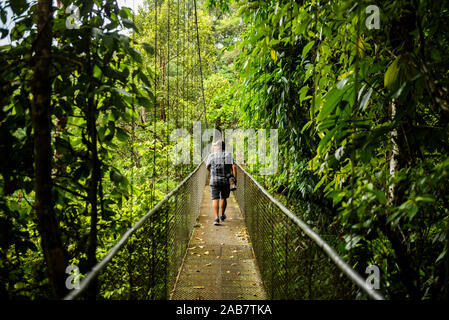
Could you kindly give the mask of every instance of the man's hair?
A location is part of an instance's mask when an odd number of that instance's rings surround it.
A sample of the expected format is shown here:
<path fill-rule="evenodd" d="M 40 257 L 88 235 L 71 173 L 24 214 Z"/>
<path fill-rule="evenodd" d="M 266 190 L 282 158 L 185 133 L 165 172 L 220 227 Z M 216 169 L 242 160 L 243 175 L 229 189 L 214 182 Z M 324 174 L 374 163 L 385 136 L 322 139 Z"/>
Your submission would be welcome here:
<path fill-rule="evenodd" d="M 224 141 L 220 139 L 221 140 L 216 140 L 213 144 L 214 147 L 219 147 L 223 152 L 225 149 L 225 143 Z"/>

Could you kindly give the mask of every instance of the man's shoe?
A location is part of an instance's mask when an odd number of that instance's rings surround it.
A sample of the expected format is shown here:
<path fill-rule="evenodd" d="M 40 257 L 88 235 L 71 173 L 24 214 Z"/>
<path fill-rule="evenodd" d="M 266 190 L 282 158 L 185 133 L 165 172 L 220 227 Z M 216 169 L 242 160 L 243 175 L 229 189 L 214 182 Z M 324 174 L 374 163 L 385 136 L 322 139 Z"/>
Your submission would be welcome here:
<path fill-rule="evenodd" d="M 221 217 L 221 219 L 223 222 L 226 218 L 226 216 L 224 213 Z"/>
<path fill-rule="evenodd" d="M 215 220 L 214 218 L 214 225 L 219 225 L 220 220 L 218 219 L 220 218 L 216 218 Z"/>

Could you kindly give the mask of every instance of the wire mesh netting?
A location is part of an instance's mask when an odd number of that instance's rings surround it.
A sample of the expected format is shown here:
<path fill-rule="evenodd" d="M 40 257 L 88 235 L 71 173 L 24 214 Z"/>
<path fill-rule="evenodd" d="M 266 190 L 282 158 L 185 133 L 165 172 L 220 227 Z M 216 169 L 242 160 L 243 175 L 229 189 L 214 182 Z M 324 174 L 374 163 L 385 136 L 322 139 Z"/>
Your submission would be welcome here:
<path fill-rule="evenodd" d="M 364 297 L 361 289 L 357 286 L 346 276 L 320 247 L 309 237 L 303 231 L 294 221 L 283 212 L 255 182 L 250 176 L 239 167 L 237 174 L 239 183 L 236 193 L 236 197 L 245 219 L 268 299 L 351 299 Z M 339 239 L 335 236 L 320 236 L 332 247 L 337 247 Z"/>
<path fill-rule="evenodd" d="M 226 220 L 217 225 L 212 224 L 213 219 L 211 195 L 209 186 L 205 186 L 204 190 L 205 194 L 199 217 L 195 226 L 183 264 L 170 300 L 265 300 L 265 295 L 255 259 L 247 234 L 243 218 L 233 195 L 228 199 L 226 211 Z"/>

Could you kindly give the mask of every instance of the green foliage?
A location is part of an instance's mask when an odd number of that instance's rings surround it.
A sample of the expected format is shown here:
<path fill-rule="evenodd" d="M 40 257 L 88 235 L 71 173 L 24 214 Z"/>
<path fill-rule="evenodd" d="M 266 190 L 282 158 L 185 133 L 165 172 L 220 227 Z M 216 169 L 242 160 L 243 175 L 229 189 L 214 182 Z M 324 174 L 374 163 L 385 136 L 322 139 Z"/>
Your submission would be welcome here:
<path fill-rule="evenodd" d="M 426 1 L 377 2 L 381 10 L 381 30 L 370 30 L 365 27 L 367 1 L 283 1 L 209 0 L 204 3 L 209 11 L 197 10 L 207 122 L 221 129 L 242 127 L 279 129 L 280 171 L 275 176 L 257 178 L 319 232 L 334 240 L 339 252 L 363 275 L 366 265 L 375 264 L 381 268 L 381 289 L 388 298 L 447 298 L 448 233 L 449 111 L 447 92 L 449 83 L 448 34 L 449 7 L 446 2 Z M 146 1 L 146 7 L 133 17 L 130 8 L 118 8 L 113 0 L 74 1 L 80 9 L 80 29 L 67 29 L 65 9 L 72 1 L 61 1 L 62 8 L 53 8 L 51 67 L 52 112 L 50 121 L 52 132 L 52 171 L 54 208 L 70 262 L 79 265 L 83 274 L 90 269 L 87 254 L 90 243 L 92 217 L 98 212 L 96 257 L 101 258 L 122 234 L 186 175 L 188 168 L 174 167 L 168 162 L 169 132 L 178 127 L 190 128 L 191 122 L 203 117 L 198 47 L 192 1 Z M 0 46 L 0 114 L 0 194 L 0 296 L 6 298 L 47 298 L 51 296 L 34 212 L 34 183 L 33 129 L 31 123 L 33 54 L 36 37 L 36 5 L 22 0 L 12 0 L 0 3 L 0 19 L 3 24 L 12 19 L 15 25 L 10 29 L 0 27 L 0 38 L 11 38 L 11 45 Z M 103 292 L 105 298 L 120 296 L 121 292 Z"/>
<path fill-rule="evenodd" d="M 275 1 L 235 1 L 246 27 L 239 45 L 241 51 L 237 66 L 241 79 L 237 85 L 243 123 L 250 127 L 274 127 L 279 129 L 281 170 L 276 177 L 263 178 L 263 182 L 272 190 L 287 196 L 286 201 L 304 218 L 308 216 L 308 207 L 315 205 L 323 217 L 311 219 L 312 224 L 323 221 L 321 233 L 327 233 L 327 225 L 339 225 L 339 232 L 359 241 L 357 246 L 349 245 L 341 253 L 363 273 L 366 265 L 375 264 L 381 267 L 383 290 L 387 297 L 414 298 L 442 297 L 446 286 L 444 260 L 447 248 L 448 198 L 445 194 L 449 136 L 447 107 L 443 97 L 448 85 L 447 63 L 443 62 L 439 53 L 447 50 L 447 38 L 435 25 L 448 17 L 449 9 L 445 4 L 439 9 L 430 1 L 381 4 L 381 30 L 368 30 L 365 26 L 365 7 L 373 3 L 350 1 L 317 2 Z"/>
<path fill-rule="evenodd" d="M 154 95 L 147 77 L 141 70 L 143 60 L 132 39 L 119 30 L 120 25 L 133 28 L 131 12 L 126 8 L 116 8 L 113 14 L 92 0 L 79 3 L 82 25 L 80 29 L 67 29 L 65 25 L 65 6 L 56 11 L 52 29 L 54 38 L 52 66 L 52 147 L 54 151 L 52 172 L 54 208 L 61 227 L 64 245 L 68 250 L 68 260 L 79 265 L 83 273 L 87 272 L 86 255 L 90 226 L 89 191 L 91 187 L 92 175 L 93 143 L 98 151 L 97 160 L 100 164 L 100 174 L 97 191 L 99 219 L 97 224 L 99 243 L 97 254 L 101 257 L 105 252 L 136 218 L 136 207 L 127 209 L 132 189 L 125 168 L 116 156 L 116 149 L 128 147 L 130 138 L 125 126 L 138 116 L 133 106 L 137 102 L 146 102 Z M 33 98 L 30 93 L 32 68 L 29 63 L 32 42 L 35 37 L 34 25 L 35 5 L 19 18 L 24 11 L 20 2 L 11 1 L 10 5 L 15 15 L 15 26 L 10 32 L 13 45 L 0 48 L 0 55 L 5 64 L 1 70 L 1 129 L 5 138 L 1 145 L 1 151 L 11 156 L 3 158 L 0 176 L 2 197 L 0 219 L 2 228 L 1 255 L 2 272 L 1 295 L 13 298 L 29 298 L 50 297 L 40 245 L 33 214 L 33 162 L 30 106 Z M 89 128 L 89 121 L 95 121 L 96 139 L 92 141 L 92 132 Z M 161 198 L 159 190 L 150 201 L 155 202 Z"/>
<path fill-rule="evenodd" d="M 191 166 L 172 166 L 168 156 L 172 144 L 168 137 L 172 130 L 182 126 L 188 128 L 202 113 L 196 35 L 192 3 L 188 3 L 189 15 L 177 4 L 186 6 L 187 2 L 169 1 L 157 1 L 157 12 L 153 1 L 148 1 L 145 8 L 134 17 L 129 7 L 118 8 L 114 0 L 96 1 L 74 1 L 80 9 L 80 29 L 67 29 L 65 9 L 72 1 L 61 1 L 63 7 L 54 9 L 52 58 L 51 62 L 52 106 L 51 118 L 53 159 L 52 170 L 54 208 L 60 227 L 68 262 L 79 266 L 84 275 L 92 266 L 88 256 L 89 248 L 94 247 L 95 259 L 101 259 L 122 235 L 149 210 L 191 170 Z M 36 35 L 36 6 L 28 7 L 25 1 L 11 1 L 0 5 L 0 17 L 3 23 L 9 18 L 7 6 L 11 7 L 15 24 L 12 30 L 0 29 L 2 38 L 10 34 L 12 45 L 0 47 L 0 57 L 5 63 L 0 70 L 0 131 L 2 138 L 0 149 L 7 156 L 2 158 L 0 172 L 0 264 L 2 271 L 0 278 L 0 296 L 6 298 L 34 299 L 51 297 L 42 249 L 34 215 L 33 131 L 31 126 L 32 48 Z M 229 75 L 217 78 L 213 73 L 219 53 L 214 44 L 211 16 L 199 8 L 197 12 L 203 74 L 208 84 L 207 103 L 214 105 L 210 119 L 221 118 L 227 123 L 232 120 L 227 113 L 229 105 L 220 110 L 230 79 Z M 92 218 L 98 214 L 96 233 L 92 229 Z M 114 297 L 116 293 L 102 292 L 104 296 Z M 222 90 L 221 97 L 215 96 L 213 91 Z M 221 39 L 227 39 L 233 33 L 229 31 Z M 91 243 L 93 233 L 98 245 Z M 93 208 L 92 191 L 97 205 Z"/>

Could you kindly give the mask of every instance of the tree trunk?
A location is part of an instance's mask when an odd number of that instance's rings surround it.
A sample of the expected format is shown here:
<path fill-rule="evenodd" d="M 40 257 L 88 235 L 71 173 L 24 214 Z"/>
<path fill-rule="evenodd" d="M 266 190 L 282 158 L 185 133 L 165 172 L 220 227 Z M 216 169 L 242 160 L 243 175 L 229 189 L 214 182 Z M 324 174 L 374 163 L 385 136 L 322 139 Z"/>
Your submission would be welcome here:
<path fill-rule="evenodd" d="M 32 89 L 34 98 L 32 104 L 32 124 L 34 132 L 35 208 L 41 240 L 41 244 L 48 271 L 49 281 L 54 293 L 55 297 L 60 298 L 66 294 L 65 277 L 66 254 L 62 244 L 58 222 L 55 215 L 51 194 L 52 190 L 51 167 L 52 152 L 51 143 L 51 96 L 50 61 L 52 41 L 52 0 L 39 0 L 37 6 L 37 35 L 35 45 L 35 61 L 33 69 Z"/>
<path fill-rule="evenodd" d="M 92 269 L 97 263 L 96 253 L 97 245 L 97 240 L 98 208 L 97 209 L 98 202 L 97 200 L 98 188 L 100 177 L 100 162 L 98 158 L 97 141 L 96 116 L 96 109 L 93 101 L 88 101 L 88 110 L 89 108 L 87 123 L 88 128 L 90 156 L 89 162 L 89 166 L 91 170 L 91 176 L 88 187 L 88 200 L 90 208 L 90 216 L 91 218 L 90 225 L 89 244 L 87 258 L 89 269 Z M 97 291 L 97 283 L 95 280 L 90 287 L 88 296 L 92 299 L 95 299 Z"/>
<path fill-rule="evenodd" d="M 142 124 L 146 124 L 146 112 L 145 108 L 140 108 L 139 111 L 140 119 Z"/>
<path fill-rule="evenodd" d="M 97 114 L 97 107 L 93 93 L 94 87 L 93 66 L 90 51 L 87 54 L 87 72 L 90 83 L 89 86 L 87 104 L 87 125 L 89 158 L 89 167 L 91 174 L 88 184 L 88 204 L 90 207 L 90 226 L 89 243 L 87 255 L 87 264 L 89 269 L 92 269 L 97 263 L 96 253 L 97 245 L 98 206 L 98 188 L 101 177 L 101 164 L 98 157 L 97 138 L 97 128 L 96 124 Z M 88 294 L 88 299 L 95 299 L 97 292 L 97 280 L 94 280 L 90 286 Z M 89 40 L 88 47 L 91 48 Z"/>
<path fill-rule="evenodd" d="M 389 108 L 389 116 L 392 122 L 396 123 L 395 127 L 390 134 L 390 138 L 392 143 L 391 156 L 389 166 L 389 172 L 391 177 L 395 178 L 400 170 L 409 166 L 412 158 L 411 151 L 408 146 L 407 135 L 412 131 L 412 124 L 406 115 L 397 113 L 404 110 L 413 108 L 414 104 L 413 97 L 413 93 L 409 93 L 407 97 L 400 102 L 393 99 L 390 103 Z M 390 224 L 386 223 L 387 217 L 382 217 L 381 228 L 389 240 L 397 257 L 397 264 L 400 270 L 399 277 L 406 288 L 411 299 L 420 299 L 419 276 L 418 269 L 411 255 L 409 240 L 398 226 L 393 230 Z M 411 35 L 416 26 L 415 11 L 411 1 L 404 1 L 401 11 L 398 12 L 397 19 L 391 22 L 390 37 L 391 45 L 396 55 L 405 55 L 414 51 L 414 41 Z M 387 208 L 393 208 L 403 203 L 408 185 L 404 181 L 391 184 L 388 188 Z"/>
<path fill-rule="evenodd" d="M 390 138 L 393 146 L 392 148 L 389 166 L 389 172 L 391 177 L 395 177 L 397 172 L 400 170 L 400 148 L 398 142 L 398 128 L 394 128 L 390 134 Z M 391 184 L 388 189 L 388 206 L 393 206 L 397 199 L 397 189 L 398 189 L 396 184 Z M 396 115 L 396 102 L 392 101 L 389 106 L 390 118 L 393 122 Z"/>
<path fill-rule="evenodd" d="M 419 275 L 416 271 L 410 251 L 408 240 L 403 235 L 398 226 L 395 230 L 392 230 L 390 225 L 384 219 L 383 223 L 382 230 L 389 239 L 397 257 L 397 263 L 401 271 L 400 278 L 406 287 L 411 299 L 420 299 L 420 294 L 418 285 L 419 281 Z M 407 159 L 411 156 L 407 150 L 405 132 L 403 129 L 406 124 L 402 123 L 394 128 L 390 134 L 390 138 L 392 143 L 392 148 L 389 166 L 389 172 L 391 177 L 396 177 L 397 173 L 403 168 L 407 166 Z M 404 193 L 407 186 L 403 183 L 391 184 L 388 189 L 387 207 L 394 207 L 401 204 L 404 200 Z M 394 99 L 390 104 L 389 108 L 391 121 L 395 121 L 398 108 L 405 107 L 404 105 L 398 106 Z"/>

